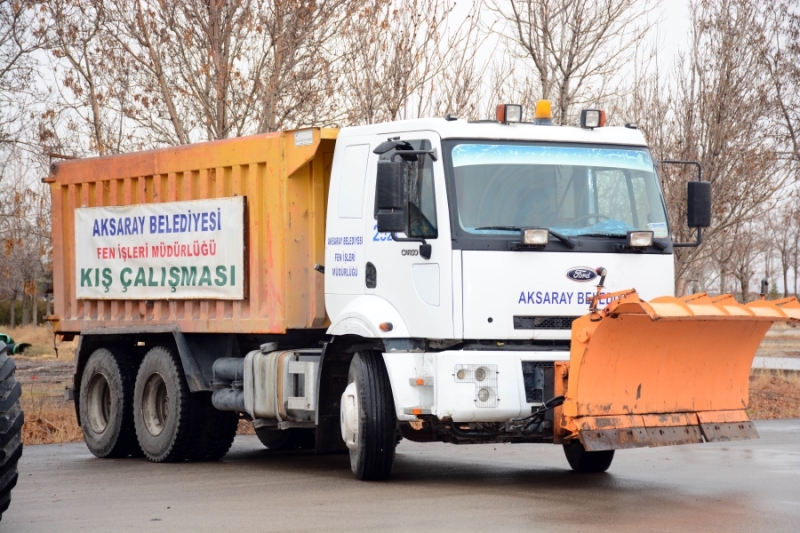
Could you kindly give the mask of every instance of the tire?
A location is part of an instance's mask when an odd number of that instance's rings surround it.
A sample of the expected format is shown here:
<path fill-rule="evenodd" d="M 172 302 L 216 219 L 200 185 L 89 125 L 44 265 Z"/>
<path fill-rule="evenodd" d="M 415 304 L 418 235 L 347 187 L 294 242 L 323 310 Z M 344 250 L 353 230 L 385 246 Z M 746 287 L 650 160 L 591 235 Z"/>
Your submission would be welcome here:
<path fill-rule="evenodd" d="M 261 427 L 255 429 L 257 435 L 261 443 L 267 448 L 271 450 L 297 450 L 310 449 L 315 447 L 315 436 L 314 429 L 299 428 L 294 428 L 283 430 L 265 427 Z"/>
<path fill-rule="evenodd" d="M 572 469 L 577 472 L 588 473 L 599 473 L 607 471 L 613 461 L 614 455 L 614 450 L 587 452 L 584 448 L 580 441 L 576 440 L 568 444 L 563 445 L 565 455 Z"/>
<path fill-rule="evenodd" d="M 139 368 L 134 389 L 134 425 L 139 444 L 145 456 L 152 462 L 181 462 L 198 456 L 197 437 L 197 427 L 203 412 L 201 404 L 190 392 L 179 357 L 170 349 L 165 347 L 153 347 L 146 355 Z"/>
<path fill-rule="evenodd" d="M 357 478 L 366 481 L 386 480 L 390 476 L 395 454 L 397 425 L 393 397 L 383 359 L 378 352 L 359 352 L 354 355 L 349 368 L 348 377 L 348 385 L 342 396 L 341 407 L 341 420 L 342 434 L 350 454 L 351 469 Z"/>
<path fill-rule="evenodd" d="M 89 358 L 83 370 L 79 395 L 79 405 L 82 431 L 86 445 L 92 454 L 100 458 L 126 457 L 140 454 L 133 422 L 133 393 L 136 374 L 136 364 L 122 354 L 101 348 L 94 351 Z"/>
<path fill-rule="evenodd" d="M 18 478 L 18 462 L 22 454 L 21 432 L 24 421 L 24 417 L 19 400 L 22 392 L 21 385 L 15 380 L 15 361 L 3 352 L 0 356 L 0 520 L 2 515 L 9 507 L 11 500 L 11 491 L 16 485 Z"/>
<path fill-rule="evenodd" d="M 211 404 L 211 392 L 192 393 L 192 399 L 201 414 L 201 418 L 196 425 L 195 446 L 194 456 L 189 459 L 201 461 L 215 461 L 221 459 L 229 450 L 234 440 L 238 425 L 238 413 L 229 411 L 220 411 Z"/>

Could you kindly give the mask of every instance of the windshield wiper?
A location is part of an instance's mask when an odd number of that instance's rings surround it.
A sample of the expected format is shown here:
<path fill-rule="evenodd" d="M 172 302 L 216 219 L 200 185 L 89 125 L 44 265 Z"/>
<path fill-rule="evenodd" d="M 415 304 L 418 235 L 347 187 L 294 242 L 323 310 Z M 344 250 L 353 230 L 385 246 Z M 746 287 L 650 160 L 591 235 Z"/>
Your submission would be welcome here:
<path fill-rule="evenodd" d="M 484 227 L 473 228 L 476 230 L 489 230 L 510 231 L 520 231 L 521 229 L 520 227 L 512 226 L 486 226 Z"/>
<path fill-rule="evenodd" d="M 571 238 L 562 234 L 556 232 L 550 229 L 548 229 L 549 234 L 555 237 L 563 243 L 570 249 L 575 248 L 576 244 Z"/>
<path fill-rule="evenodd" d="M 600 238 L 604 237 L 619 238 L 625 238 L 628 236 L 626 235 L 615 234 L 609 233 L 590 233 L 586 234 L 580 234 L 576 237 L 593 237 Z"/>
<path fill-rule="evenodd" d="M 548 228 L 547 230 L 549 234 L 556 238 L 567 246 L 568 248 L 573 249 L 576 245 L 575 241 L 568 237 L 564 235 L 554 231 Z M 476 230 L 488 230 L 511 231 L 521 231 L 521 227 L 511 226 L 488 226 L 484 227 L 473 228 Z"/>

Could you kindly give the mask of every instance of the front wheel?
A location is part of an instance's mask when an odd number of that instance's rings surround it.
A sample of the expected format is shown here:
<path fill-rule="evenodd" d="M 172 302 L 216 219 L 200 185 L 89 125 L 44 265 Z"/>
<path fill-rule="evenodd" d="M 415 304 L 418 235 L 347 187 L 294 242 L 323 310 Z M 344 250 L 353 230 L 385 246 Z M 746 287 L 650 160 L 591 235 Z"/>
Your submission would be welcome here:
<path fill-rule="evenodd" d="M 356 352 L 351 362 L 348 374 L 348 384 L 342 396 L 340 417 L 342 436 L 349 450 L 352 471 L 360 480 L 386 480 L 390 475 L 395 454 L 396 440 L 396 420 L 393 397 L 384 362 L 379 352 Z"/>
<path fill-rule="evenodd" d="M 565 455 L 571 467 L 574 471 L 588 473 L 592 472 L 597 473 L 607 471 L 613 461 L 614 455 L 614 450 L 609 450 L 590 452 L 586 451 L 580 441 L 575 440 L 568 444 L 563 445 Z"/>

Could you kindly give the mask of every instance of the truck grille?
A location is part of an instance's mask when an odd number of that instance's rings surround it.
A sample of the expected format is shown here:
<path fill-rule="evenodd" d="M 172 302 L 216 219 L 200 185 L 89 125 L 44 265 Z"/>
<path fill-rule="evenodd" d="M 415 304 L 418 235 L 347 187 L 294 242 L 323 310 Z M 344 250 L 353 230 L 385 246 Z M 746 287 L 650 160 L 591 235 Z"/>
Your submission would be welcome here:
<path fill-rule="evenodd" d="M 580 317 L 558 316 L 514 316 L 514 329 L 570 329 L 573 321 Z"/>

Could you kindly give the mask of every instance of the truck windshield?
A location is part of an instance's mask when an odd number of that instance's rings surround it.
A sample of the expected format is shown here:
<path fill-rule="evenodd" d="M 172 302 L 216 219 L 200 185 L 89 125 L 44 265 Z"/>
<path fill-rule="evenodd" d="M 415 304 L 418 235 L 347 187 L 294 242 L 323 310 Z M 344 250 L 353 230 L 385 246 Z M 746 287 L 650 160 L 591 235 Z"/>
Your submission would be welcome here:
<path fill-rule="evenodd" d="M 457 202 L 457 219 L 462 230 L 474 235 L 511 232 L 527 227 L 544 227 L 567 236 L 625 236 L 629 230 L 652 230 L 656 238 L 668 238 L 667 219 L 660 189 L 649 152 L 643 148 L 628 147 L 624 148 L 506 142 L 502 143 L 471 141 L 452 143 L 451 157 Z"/>

